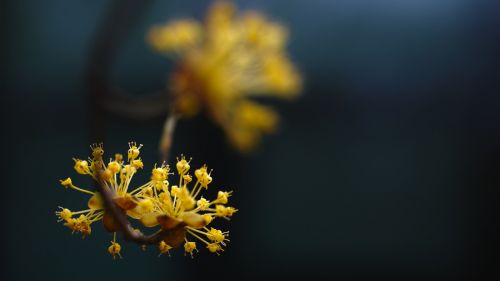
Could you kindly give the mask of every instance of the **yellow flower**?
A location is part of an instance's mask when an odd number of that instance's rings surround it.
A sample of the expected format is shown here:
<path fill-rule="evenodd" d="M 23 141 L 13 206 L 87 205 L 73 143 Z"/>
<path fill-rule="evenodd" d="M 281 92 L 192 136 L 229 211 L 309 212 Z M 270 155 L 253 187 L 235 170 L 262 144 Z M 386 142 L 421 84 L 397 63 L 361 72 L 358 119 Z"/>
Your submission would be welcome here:
<path fill-rule="evenodd" d="M 178 157 L 177 161 L 178 161 L 176 165 L 177 170 L 180 175 L 184 175 L 185 174 L 189 171 L 190 167 L 189 162 L 190 164 L 191 158 L 188 162 L 182 154 L 180 161 Z"/>
<path fill-rule="evenodd" d="M 132 160 L 136 159 L 139 155 L 140 151 L 140 149 L 143 145 L 142 144 L 138 146 L 137 145 L 135 142 L 129 142 L 128 159 L 129 161 Z"/>
<path fill-rule="evenodd" d="M 123 162 L 123 155 L 119 153 L 116 153 L 115 156 L 115 161 L 121 163 Z"/>
<path fill-rule="evenodd" d="M 113 241 L 111 241 L 111 245 L 108 247 L 108 251 L 112 256 L 114 260 L 118 255 L 121 259 L 122 257 L 120 253 L 121 251 L 121 246 L 120 244 L 116 242 L 116 232 L 114 235 Z"/>
<path fill-rule="evenodd" d="M 117 255 L 121 257 L 120 250 L 121 252 L 121 245 L 119 243 L 115 242 L 111 242 L 111 244 L 108 248 L 108 252 L 115 258 Z"/>
<path fill-rule="evenodd" d="M 200 210 L 205 210 L 209 207 L 210 203 L 209 201 L 202 197 L 201 199 L 197 201 L 197 206 L 199 209 Z"/>
<path fill-rule="evenodd" d="M 77 173 L 82 174 L 86 174 L 90 173 L 89 166 L 87 161 L 78 159 L 74 159 L 75 163 L 74 168 L 75 169 Z"/>
<path fill-rule="evenodd" d="M 207 245 L 207 248 L 210 252 L 215 253 L 218 255 L 220 254 L 217 252 L 224 251 L 220 245 L 221 244 L 215 243 L 211 243 Z"/>
<path fill-rule="evenodd" d="M 206 236 L 212 241 L 219 243 L 223 242 L 225 240 L 225 236 L 223 232 L 220 230 L 214 229 L 216 228 L 211 228 L 210 231 L 207 232 Z"/>
<path fill-rule="evenodd" d="M 227 218 L 231 217 L 234 213 L 238 211 L 239 210 L 232 208 L 234 207 L 226 207 L 222 205 L 216 205 L 215 212 L 215 216 L 221 217 L 225 217 Z"/>
<path fill-rule="evenodd" d="M 108 169 L 113 173 L 111 174 L 115 174 L 117 173 L 121 170 L 121 166 L 118 162 L 114 161 L 113 161 L 108 164 Z"/>
<path fill-rule="evenodd" d="M 219 191 L 217 197 L 217 199 L 215 201 L 220 204 L 226 204 L 228 201 L 228 199 L 231 195 L 232 191 L 230 192 Z"/>
<path fill-rule="evenodd" d="M 61 211 L 56 211 L 56 216 L 60 219 L 57 221 L 68 221 L 72 218 L 73 214 L 69 209 L 60 207 Z"/>
<path fill-rule="evenodd" d="M 144 165 L 141 159 L 136 159 L 137 160 L 133 160 L 131 163 L 132 166 L 136 169 L 141 169 L 145 166 Z"/>
<path fill-rule="evenodd" d="M 263 96 L 290 99 L 296 97 L 302 86 L 302 77 L 286 54 L 286 45 L 288 38 L 288 32 L 284 26 L 268 19 L 261 13 L 254 11 L 238 13 L 235 6 L 225 1 L 216 1 L 208 12 L 203 24 L 190 20 L 180 20 L 153 27 L 148 34 L 148 41 L 153 48 L 159 52 L 174 55 L 179 68 L 170 76 L 170 91 L 173 96 L 176 113 L 186 117 L 195 115 L 203 108 L 219 126 L 223 128 L 230 142 L 241 151 L 250 151 L 259 143 L 263 135 L 274 131 L 278 123 L 278 115 L 273 109 L 250 100 L 254 96 Z"/>
<path fill-rule="evenodd" d="M 171 248 L 172 250 L 172 247 L 163 241 L 161 241 L 158 246 L 160 252 L 160 256 L 162 254 L 168 253 L 170 256 L 169 251 Z"/>
<path fill-rule="evenodd" d="M 185 254 L 188 253 L 193 257 L 193 253 L 195 250 L 198 251 L 196 247 L 196 242 L 188 242 L 186 239 L 186 243 L 184 245 Z"/>
<path fill-rule="evenodd" d="M 218 254 L 223 251 L 222 246 L 226 246 L 228 232 L 224 232 L 213 228 L 207 228 L 214 218 L 221 217 L 229 218 L 237 210 L 231 207 L 226 207 L 222 205 L 227 203 L 232 192 L 219 191 L 215 200 L 208 200 L 200 195 L 201 191 L 208 188 L 213 179 L 206 165 L 195 170 L 193 178 L 189 173 L 191 160 L 187 161 L 184 155 L 177 159 L 178 185 L 169 186 L 168 179 L 172 174 L 168 165 L 164 164 L 152 167 L 150 180 L 146 183 L 135 188 L 131 188 L 131 182 L 138 169 L 143 168 L 143 163 L 139 158 L 141 146 L 134 143 L 129 143 L 128 158 L 128 163 L 124 162 L 120 154 L 116 154 L 114 160 L 106 164 L 103 160 L 104 150 L 102 144 L 90 146 L 92 150 L 91 157 L 87 160 L 75 160 L 75 169 L 78 173 L 90 176 L 105 188 L 110 189 L 114 204 L 131 218 L 137 220 L 145 227 L 158 227 L 169 233 L 158 245 L 161 254 L 167 253 L 171 248 L 180 247 L 184 242 L 184 251 L 192 256 L 197 249 L 196 243 L 187 241 L 187 234 L 203 242 L 209 251 Z M 84 236 L 90 235 L 92 231 L 91 225 L 101 219 L 106 230 L 115 234 L 108 251 L 113 257 L 120 256 L 121 246 L 116 240 L 116 232 L 121 230 L 113 217 L 105 212 L 102 198 L 100 193 L 75 186 L 70 178 L 60 181 L 64 187 L 73 189 L 88 195 L 87 204 L 88 208 L 80 211 L 74 211 L 61 207 L 56 213 L 57 219 L 74 232 L 80 233 Z"/>
<path fill-rule="evenodd" d="M 101 159 L 104 153 L 103 146 L 103 144 L 101 143 L 97 144 L 92 144 L 90 147 L 92 151 L 93 160 L 94 159 Z"/>
<path fill-rule="evenodd" d="M 201 186 L 207 189 L 209 184 L 212 182 L 212 177 L 210 176 L 211 172 L 207 172 L 208 167 L 205 165 L 204 166 L 196 170 L 195 171 L 195 175 L 199 182 Z"/>
<path fill-rule="evenodd" d="M 68 188 L 72 186 L 72 181 L 70 177 L 69 177 L 64 180 L 60 180 L 61 185 L 65 187 L 66 188 Z"/>

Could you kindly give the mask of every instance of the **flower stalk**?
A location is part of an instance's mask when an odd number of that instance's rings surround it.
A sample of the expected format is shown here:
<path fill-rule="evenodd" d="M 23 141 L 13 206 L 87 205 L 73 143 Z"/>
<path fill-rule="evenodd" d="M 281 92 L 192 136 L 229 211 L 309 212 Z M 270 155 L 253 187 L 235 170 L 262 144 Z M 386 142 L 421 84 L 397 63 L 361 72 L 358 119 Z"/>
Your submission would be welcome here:
<path fill-rule="evenodd" d="M 173 136 L 178 118 L 173 111 L 170 114 L 165 121 L 163 128 L 162 133 L 159 144 L 159 150 L 161 158 L 163 162 L 168 162 L 169 154 L 173 141 Z"/>

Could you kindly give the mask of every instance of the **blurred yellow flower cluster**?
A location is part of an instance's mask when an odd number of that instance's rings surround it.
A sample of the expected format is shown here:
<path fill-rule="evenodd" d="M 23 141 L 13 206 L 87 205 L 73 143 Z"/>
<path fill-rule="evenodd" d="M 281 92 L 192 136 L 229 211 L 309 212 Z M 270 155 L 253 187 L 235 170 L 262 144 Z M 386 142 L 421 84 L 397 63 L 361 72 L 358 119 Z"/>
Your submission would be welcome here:
<path fill-rule="evenodd" d="M 223 128 L 232 144 L 241 151 L 250 151 L 258 144 L 262 136 L 275 130 L 279 117 L 273 109 L 248 99 L 257 96 L 268 96 L 286 99 L 291 99 L 297 96 L 302 86 L 301 76 L 287 55 L 285 49 L 289 33 L 283 25 L 269 20 L 261 13 L 254 11 L 238 13 L 234 5 L 226 1 L 218 1 L 212 5 L 203 23 L 190 19 L 183 19 L 152 27 L 147 37 L 148 42 L 157 51 L 167 55 L 176 61 L 178 67 L 171 76 L 169 83 L 176 113 L 187 117 L 195 115 L 202 109 L 206 110 L 214 121 Z"/>
<path fill-rule="evenodd" d="M 211 252 L 219 254 L 226 245 L 228 233 L 209 226 L 214 218 L 229 218 L 238 210 L 226 205 L 232 192 L 219 191 L 215 200 L 208 200 L 199 195 L 203 190 L 207 190 L 209 185 L 212 181 L 212 176 L 206 165 L 194 170 L 194 175 L 190 174 L 190 162 L 183 157 L 177 159 L 176 168 L 178 175 L 178 184 L 170 186 L 168 178 L 173 175 L 168 165 L 154 166 L 151 173 L 150 181 L 135 188 L 131 188 L 131 182 L 136 172 L 144 167 L 143 162 L 139 156 L 142 145 L 131 142 L 129 146 L 126 162 L 122 154 L 118 154 L 106 164 L 103 159 L 104 152 L 102 144 L 91 146 L 92 155 L 88 160 L 74 159 L 76 172 L 83 175 L 89 175 L 106 189 L 113 194 L 113 203 L 127 216 L 136 220 L 144 227 L 158 227 L 169 232 L 157 246 L 161 254 L 167 253 L 171 249 L 183 245 L 185 253 L 193 256 L 194 252 L 198 251 L 196 242 L 188 240 L 188 237 L 196 238 Z M 91 225 L 101 219 L 106 230 L 115 234 L 108 251 L 113 257 L 120 256 L 121 246 L 116 240 L 116 232 L 120 230 L 115 218 L 105 210 L 100 193 L 75 186 L 71 178 L 60 180 L 63 187 L 73 189 L 89 195 L 88 208 L 84 210 L 74 211 L 61 207 L 56 213 L 57 217 L 73 232 L 81 233 L 84 237 L 91 234 Z"/>

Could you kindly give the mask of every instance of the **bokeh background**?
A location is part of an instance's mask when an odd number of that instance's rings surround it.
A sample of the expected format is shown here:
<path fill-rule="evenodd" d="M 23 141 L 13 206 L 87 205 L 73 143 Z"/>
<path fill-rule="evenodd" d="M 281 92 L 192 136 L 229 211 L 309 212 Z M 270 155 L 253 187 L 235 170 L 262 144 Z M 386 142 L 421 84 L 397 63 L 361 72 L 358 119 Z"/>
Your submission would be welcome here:
<path fill-rule="evenodd" d="M 71 157 L 86 157 L 90 141 L 90 116 L 84 76 L 94 38 L 114 1 L 45 0 L 1 1 L 1 46 L 2 154 L 1 255 L 2 280 L 197 280 L 204 279 L 241 280 L 294 279 L 343 280 L 484 280 L 489 273 L 499 277 L 500 175 L 500 6 L 498 1 L 470 0 L 328 0 L 236 1 L 241 9 L 258 9 L 289 26 L 291 31 L 290 54 L 305 76 L 305 88 L 298 102 L 270 102 L 281 112 L 283 121 L 278 133 L 266 139 L 252 156 L 241 156 L 228 147 L 221 130 L 203 116 L 180 122 L 175 136 L 173 153 L 193 155 L 195 164 L 208 163 L 214 170 L 214 185 L 234 189 L 233 202 L 240 210 L 231 222 L 223 225 L 231 230 L 231 244 L 221 257 L 202 252 L 194 259 L 184 257 L 181 251 L 174 251 L 172 257 L 157 257 L 157 249 L 149 249 L 144 253 L 136 245 L 123 244 L 123 260 L 112 260 L 106 251 L 110 236 L 96 226 L 92 236 L 82 240 L 57 223 L 53 213 L 58 205 L 77 207 L 84 204 L 81 197 L 60 187 L 58 179 L 74 175 Z M 112 64 L 113 83 L 137 95 L 164 89 L 171 62 L 151 51 L 143 38 L 151 25 L 178 17 L 202 17 L 210 1 L 155 0 L 149 2 L 127 33 Z M 148 169 L 158 158 L 156 151 L 163 119 L 135 122 L 114 116 L 106 116 L 105 148 L 108 152 L 125 151 L 129 139 L 145 144 L 143 156 Z"/>

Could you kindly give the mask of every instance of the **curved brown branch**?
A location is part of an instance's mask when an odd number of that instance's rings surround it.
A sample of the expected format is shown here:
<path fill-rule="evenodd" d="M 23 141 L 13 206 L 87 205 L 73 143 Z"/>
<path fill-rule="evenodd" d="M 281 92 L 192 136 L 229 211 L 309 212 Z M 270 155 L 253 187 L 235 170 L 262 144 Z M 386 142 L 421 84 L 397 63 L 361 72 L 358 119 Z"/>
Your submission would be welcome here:
<path fill-rule="evenodd" d="M 105 118 L 108 113 L 136 120 L 142 120 L 156 118 L 165 115 L 168 111 L 168 99 L 166 93 L 158 93 L 139 97 L 135 97 L 120 90 L 116 90 L 111 81 L 113 65 L 116 59 L 119 50 L 136 21 L 139 20 L 143 13 L 153 1 L 151 0 L 116 0 L 111 3 L 110 9 L 97 30 L 93 44 L 92 44 L 87 66 L 85 72 L 85 82 L 87 86 L 87 96 L 88 96 L 91 136 L 92 140 L 103 140 L 106 125 Z"/>

